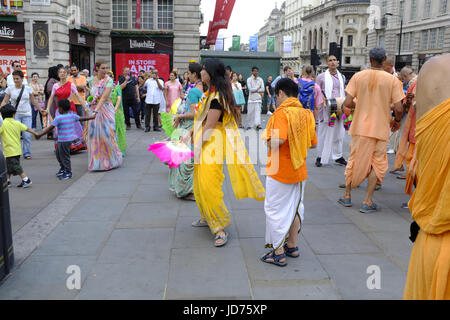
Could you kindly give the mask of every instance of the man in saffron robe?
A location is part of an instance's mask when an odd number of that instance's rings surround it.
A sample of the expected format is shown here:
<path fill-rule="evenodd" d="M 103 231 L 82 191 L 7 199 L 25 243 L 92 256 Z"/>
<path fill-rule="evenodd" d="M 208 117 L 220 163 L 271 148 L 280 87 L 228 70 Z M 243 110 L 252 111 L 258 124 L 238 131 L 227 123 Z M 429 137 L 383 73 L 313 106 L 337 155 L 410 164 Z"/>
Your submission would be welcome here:
<path fill-rule="evenodd" d="M 450 168 L 450 131 L 448 127 L 450 120 L 450 81 L 448 81 L 450 73 L 450 53 L 430 59 L 422 68 L 418 77 L 416 91 L 416 154 L 418 163 L 417 168 L 417 183 L 415 191 L 409 203 L 409 207 L 414 221 L 420 229 L 416 237 L 412 233 L 411 240 L 415 241 L 410 260 L 404 294 L 404 299 L 419 300 L 450 300 Z"/>

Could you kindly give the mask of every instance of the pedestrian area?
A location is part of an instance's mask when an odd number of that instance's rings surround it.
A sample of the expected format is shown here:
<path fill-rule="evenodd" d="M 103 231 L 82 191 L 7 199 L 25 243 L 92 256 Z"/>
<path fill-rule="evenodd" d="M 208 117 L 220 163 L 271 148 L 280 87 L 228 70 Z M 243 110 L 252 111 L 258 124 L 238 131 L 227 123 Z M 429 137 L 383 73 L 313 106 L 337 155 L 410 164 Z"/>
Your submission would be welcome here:
<path fill-rule="evenodd" d="M 360 214 L 359 208 L 364 196 L 366 183 L 353 192 L 353 208 L 344 208 L 336 202 L 344 190 L 337 187 L 344 182 L 344 167 L 334 165 L 318 168 L 314 167 L 315 151 L 309 152 L 308 163 L 309 178 L 305 194 L 305 222 L 299 239 L 300 259 L 288 258 L 288 266 L 284 268 L 262 263 L 259 259 L 266 251 L 264 247 L 265 222 L 264 203 L 248 199 L 235 200 L 228 177 L 224 187 L 225 201 L 232 216 L 231 238 L 224 248 L 213 247 L 213 237 L 207 228 L 194 229 L 191 224 L 199 215 L 195 202 L 179 200 L 168 190 L 167 179 L 168 167 L 162 164 L 147 150 L 149 144 L 161 139 L 161 133 L 146 134 L 133 128 L 128 133 L 128 153 L 123 166 L 113 171 L 92 173 L 87 172 L 87 153 L 74 156 L 74 180 L 62 183 L 55 178 L 56 164 L 49 141 L 33 141 L 33 147 L 41 150 L 32 161 L 24 163 L 24 168 L 34 182 L 30 190 L 10 189 L 16 265 L 11 275 L 0 284 L 0 299 L 278 299 L 401 299 L 412 245 L 409 240 L 410 212 L 399 207 L 409 199 L 403 192 L 404 183 L 389 172 L 381 190 L 375 192 L 374 200 L 382 210 L 372 214 Z M 81 273 L 80 289 L 66 285 L 73 269 L 76 265 Z M 349 136 L 344 147 L 347 159 Z M 391 165 L 394 156 L 389 155 Z"/>

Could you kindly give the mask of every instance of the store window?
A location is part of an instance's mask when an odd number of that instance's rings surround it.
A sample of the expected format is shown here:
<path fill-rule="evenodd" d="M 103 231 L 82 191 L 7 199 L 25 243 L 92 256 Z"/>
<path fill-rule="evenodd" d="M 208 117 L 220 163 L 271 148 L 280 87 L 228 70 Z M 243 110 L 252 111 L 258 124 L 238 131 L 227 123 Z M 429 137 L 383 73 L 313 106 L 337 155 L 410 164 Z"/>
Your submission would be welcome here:
<path fill-rule="evenodd" d="M 173 30 L 173 10 L 174 12 L 173 0 L 141 0 L 141 20 L 140 29 L 149 30 Z M 136 26 L 137 0 L 112 0 L 113 18 L 112 16 L 113 29 L 138 29 Z M 129 8 L 131 8 L 131 12 L 129 12 Z"/>

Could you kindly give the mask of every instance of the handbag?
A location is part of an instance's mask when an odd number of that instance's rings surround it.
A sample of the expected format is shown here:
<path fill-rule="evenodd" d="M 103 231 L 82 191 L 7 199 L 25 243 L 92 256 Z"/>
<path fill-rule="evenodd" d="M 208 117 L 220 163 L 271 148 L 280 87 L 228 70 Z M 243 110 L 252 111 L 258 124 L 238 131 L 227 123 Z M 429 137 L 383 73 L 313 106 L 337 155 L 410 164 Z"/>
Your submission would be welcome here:
<path fill-rule="evenodd" d="M 242 90 L 238 90 L 233 92 L 236 104 L 236 106 L 241 106 L 245 105 L 245 99 L 244 94 Z"/>

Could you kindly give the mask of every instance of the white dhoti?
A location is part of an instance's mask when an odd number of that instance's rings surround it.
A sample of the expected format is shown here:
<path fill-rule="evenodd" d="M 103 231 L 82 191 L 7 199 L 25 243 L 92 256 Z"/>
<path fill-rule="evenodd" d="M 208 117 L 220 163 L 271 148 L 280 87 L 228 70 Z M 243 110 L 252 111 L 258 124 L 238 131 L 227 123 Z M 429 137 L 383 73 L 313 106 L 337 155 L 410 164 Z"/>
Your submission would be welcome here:
<path fill-rule="evenodd" d="M 343 155 L 343 142 L 345 134 L 345 129 L 343 125 L 343 121 L 340 119 L 335 121 L 335 127 L 328 127 L 328 120 L 319 123 L 318 136 L 317 157 L 321 159 L 321 164 L 328 164 L 330 159 L 335 160 L 340 159 Z"/>
<path fill-rule="evenodd" d="M 261 125 L 261 117 L 262 101 L 250 101 L 248 102 L 247 111 L 247 123 L 246 127 L 248 127 L 252 128 Z"/>
<path fill-rule="evenodd" d="M 266 247 L 271 247 L 276 250 L 284 244 L 288 236 L 289 230 L 297 213 L 299 215 L 301 223 L 303 223 L 304 217 L 304 204 L 303 206 L 304 189 L 306 181 L 294 184 L 287 184 L 281 183 L 272 178 L 267 175 L 266 182 L 266 195 L 264 209 L 265 207 L 266 221 L 266 235 L 265 237 Z"/>

